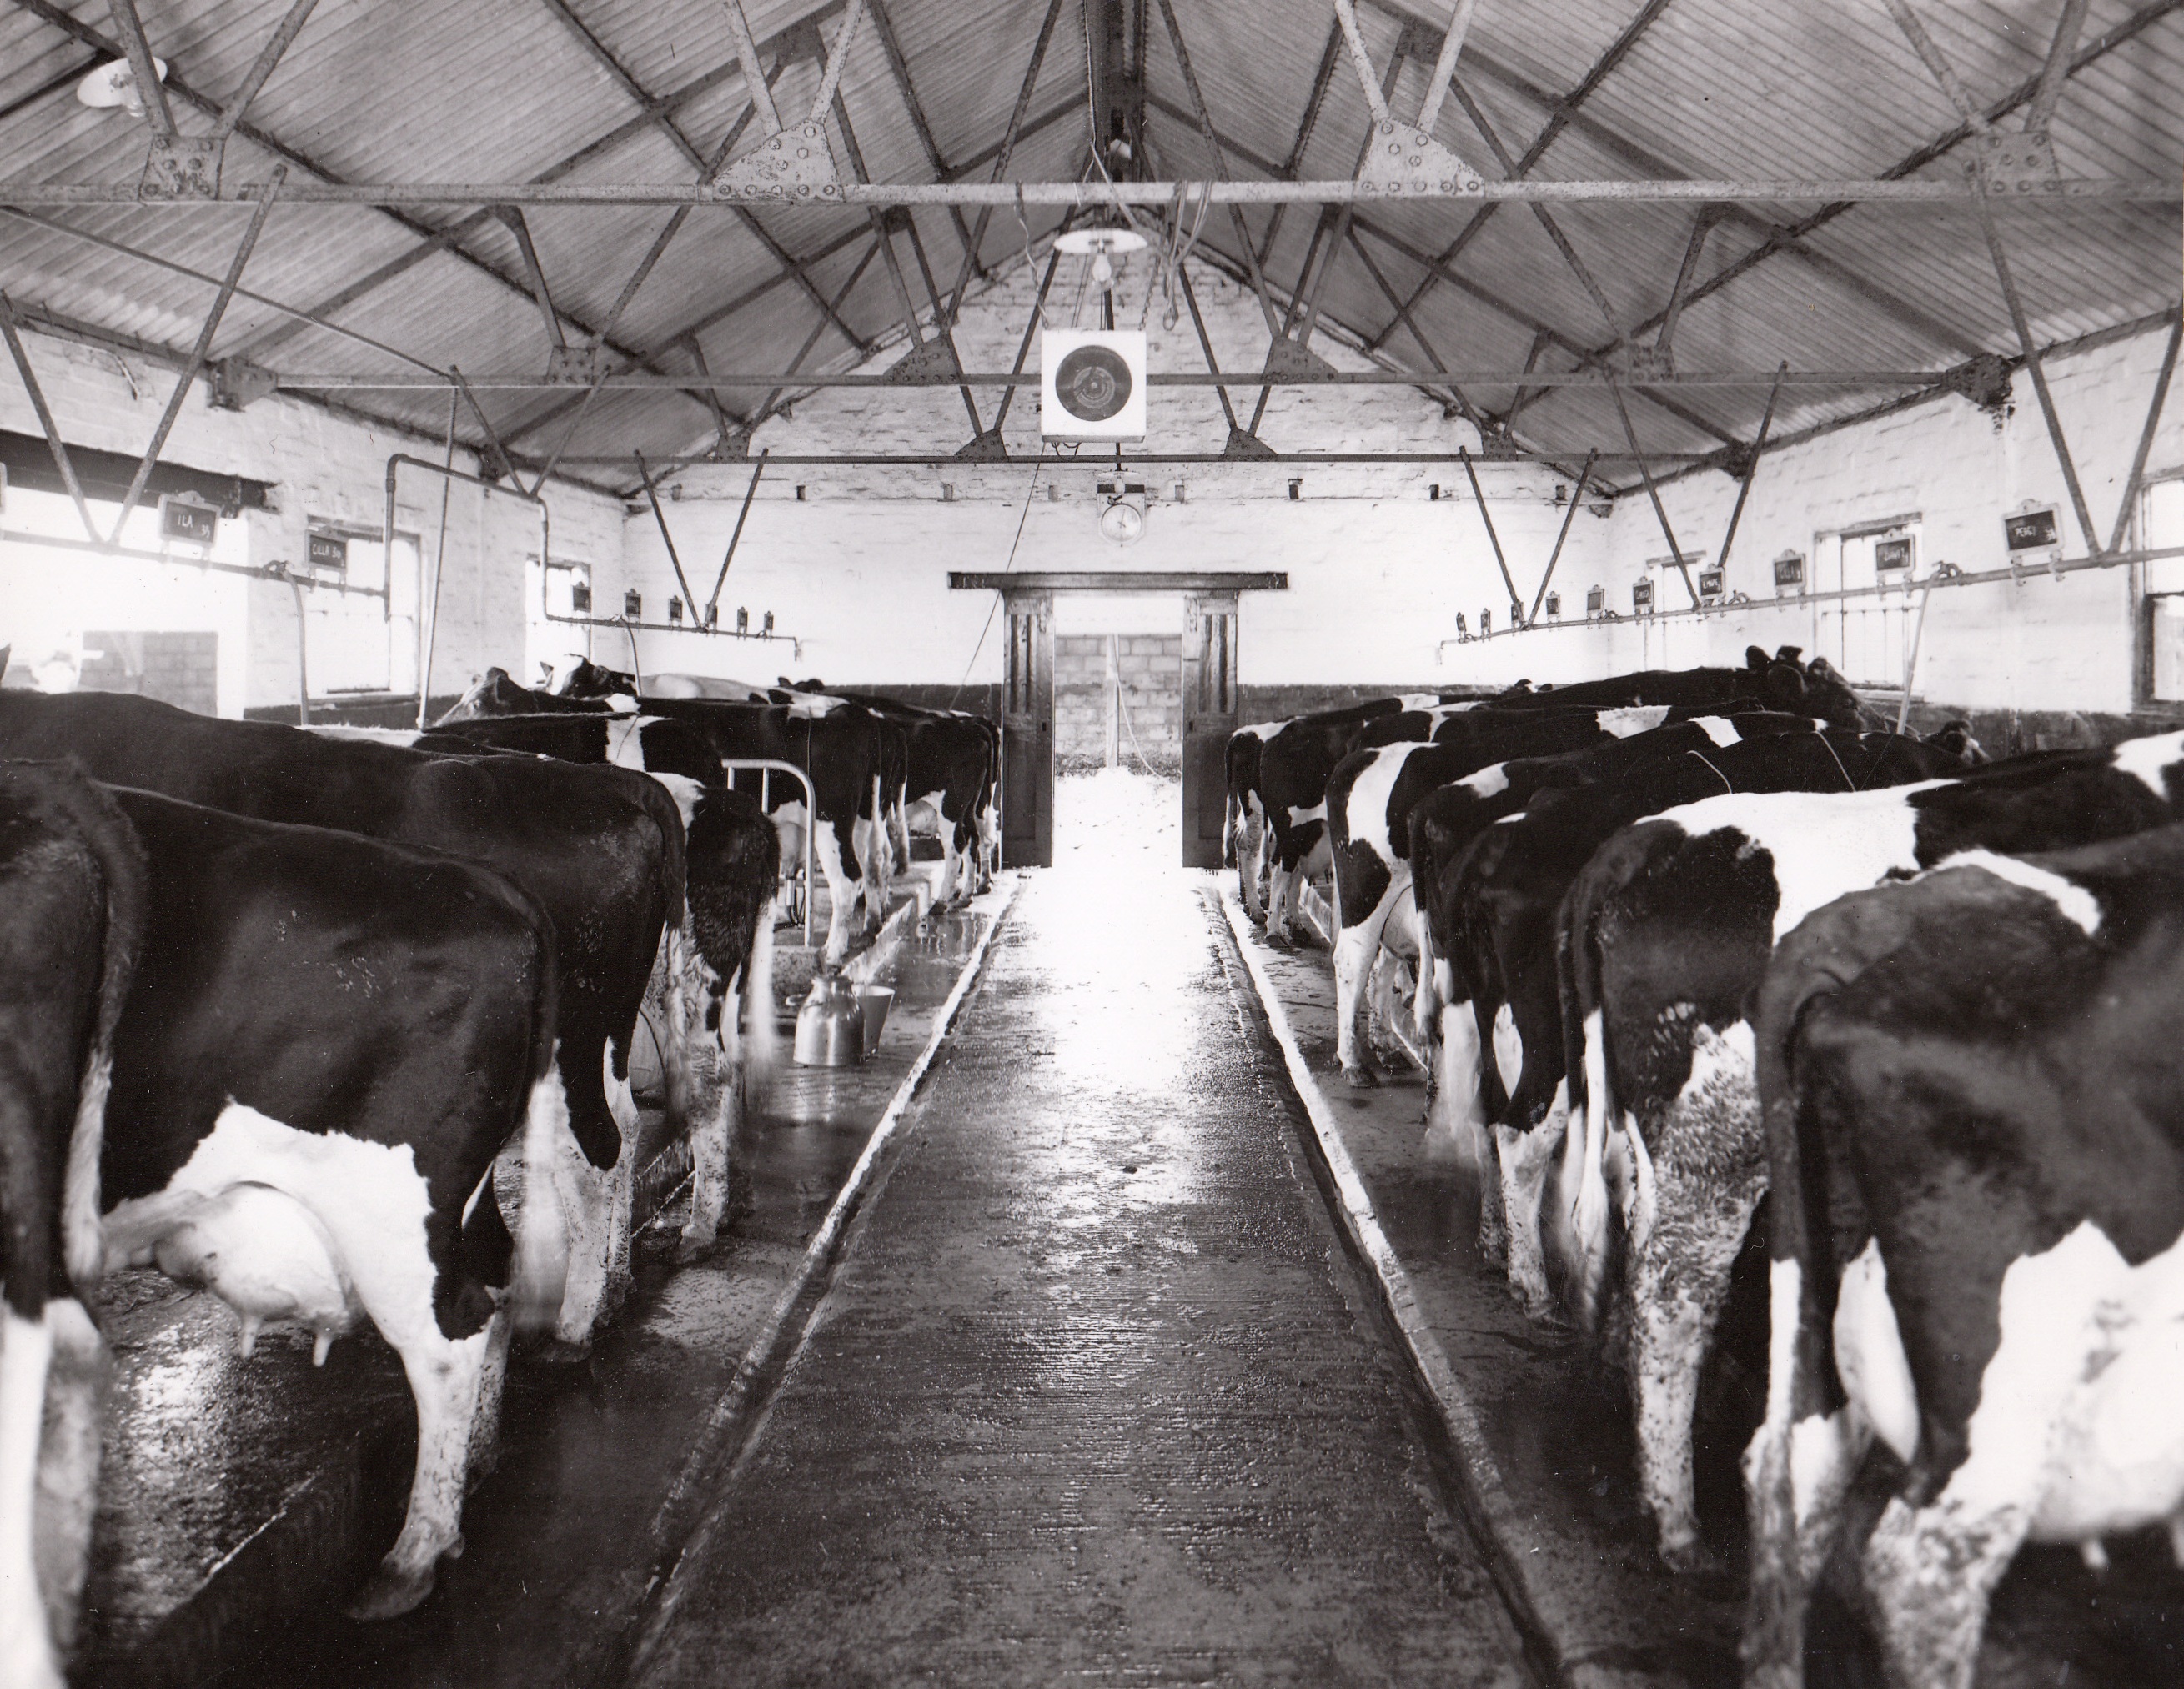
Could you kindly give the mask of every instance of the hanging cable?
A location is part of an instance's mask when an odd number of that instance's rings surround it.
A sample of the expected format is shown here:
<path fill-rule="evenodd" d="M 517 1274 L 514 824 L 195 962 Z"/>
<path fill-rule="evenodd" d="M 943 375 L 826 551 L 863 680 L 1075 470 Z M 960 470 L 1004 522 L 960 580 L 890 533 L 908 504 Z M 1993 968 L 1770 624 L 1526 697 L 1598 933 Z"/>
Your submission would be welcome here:
<path fill-rule="evenodd" d="M 1006 575 L 1012 571 L 1013 564 L 1027 524 L 1029 507 L 1034 498 L 1045 458 L 1044 447 L 1040 457 L 1036 459 L 1014 536 L 1002 573 Z M 951 696 L 948 708 L 953 710 L 982 652 L 1001 600 L 1001 594 L 996 592 L 989 606 L 989 614 L 961 678 Z"/>

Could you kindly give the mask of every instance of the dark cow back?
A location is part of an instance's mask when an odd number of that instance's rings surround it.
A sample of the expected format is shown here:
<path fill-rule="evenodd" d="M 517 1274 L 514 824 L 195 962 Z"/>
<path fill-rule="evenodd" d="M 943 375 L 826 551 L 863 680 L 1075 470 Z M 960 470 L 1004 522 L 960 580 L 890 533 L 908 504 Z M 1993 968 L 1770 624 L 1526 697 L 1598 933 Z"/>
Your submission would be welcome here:
<path fill-rule="evenodd" d="M 261 819 L 325 827 L 454 853 L 510 876 L 545 908 L 560 936 L 560 1023 L 572 1129 L 595 1166 L 615 1164 L 620 1136 L 607 1107 L 601 1052 L 612 1043 L 617 1077 L 626 1075 L 628 1045 L 665 924 L 682 905 L 679 825 L 668 828 L 653 797 L 597 771 L 524 756 L 447 757 L 365 742 L 330 739 L 278 725 L 212 719 L 125 694 L 80 694 L 53 697 L 0 694 L 0 748 L 17 755 L 75 755 L 99 779 Z"/>

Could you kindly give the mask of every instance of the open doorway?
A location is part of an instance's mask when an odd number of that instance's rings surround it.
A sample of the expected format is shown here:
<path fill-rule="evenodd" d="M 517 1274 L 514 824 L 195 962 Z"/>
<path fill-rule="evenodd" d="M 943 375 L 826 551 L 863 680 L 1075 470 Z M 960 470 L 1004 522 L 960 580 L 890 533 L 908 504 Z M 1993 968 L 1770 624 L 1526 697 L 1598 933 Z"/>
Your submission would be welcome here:
<path fill-rule="evenodd" d="M 1225 751 L 1237 723 L 1239 603 L 1243 592 L 1285 589 L 1287 574 L 1235 571 L 1028 571 L 1001 574 L 950 572 L 951 589 L 1000 591 L 1006 627 L 1001 688 L 1003 860 L 1010 866 L 1052 865 L 1061 692 L 1057 658 L 1065 648 L 1071 654 L 1071 757 L 1080 765 L 1108 768 L 1108 713 L 1113 713 L 1114 766 L 1154 769 L 1140 778 L 1160 780 L 1165 774 L 1153 744 L 1167 742 L 1167 722 L 1173 720 L 1179 775 L 1171 790 L 1178 815 L 1177 855 L 1186 866 L 1214 867 L 1220 864 L 1225 808 Z M 1147 623 L 1156 604 L 1168 625 Z"/>
<path fill-rule="evenodd" d="M 1182 600 L 1174 593 L 1057 593 L 1054 607 L 1054 677 L 1055 848 L 1056 865 L 1086 854 L 1147 857 L 1171 864 L 1179 859 L 1183 753 Z"/>

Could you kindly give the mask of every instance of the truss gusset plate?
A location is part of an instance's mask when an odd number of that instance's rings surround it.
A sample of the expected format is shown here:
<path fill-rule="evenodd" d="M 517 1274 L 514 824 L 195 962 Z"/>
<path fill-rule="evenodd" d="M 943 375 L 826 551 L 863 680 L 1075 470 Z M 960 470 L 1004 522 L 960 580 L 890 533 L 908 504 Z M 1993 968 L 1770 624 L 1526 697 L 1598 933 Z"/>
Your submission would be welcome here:
<path fill-rule="evenodd" d="M 1277 456 L 1275 450 L 1256 435 L 1242 428 L 1232 425 L 1223 448 L 1223 458 L 1241 460 L 1270 460 Z"/>
<path fill-rule="evenodd" d="M 1004 461 L 1009 457 L 1002 436 L 998 431 L 990 429 L 981 431 L 953 454 L 960 461 Z"/>
<path fill-rule="evenodd" d="M 2022 131 L 1994 127 L 1975 137 L 1975 167 L 1987 193 L 1992 196 L 2019 196 L 2059 192 L 2060 186 L 2059 169 L 2050 136 L 2045 131 Z"/>
<path fill-rule="evenodd" d="M 962 370 L 950 337 L 943 333 L 928 340 L 908 352 L 884 373 L 888 381 L 905 384 L 921 382 L 932 377 L 959 375 Z"/>
<path fill-rule="evenodd" d="M 604 373 L 599 346 L 586 346 L 550 347 L 544 379 L 556 384 L 588 386 Z"/>
<path fill-rule="evenodd" d="M 823 124 L 813 121 L 783 128 L 727 164 L 714 181 L 713 190 L 716 198 L 738 201 L 839 202 L 843 186 Z"/>
<path fill-rule="evenodd" d="M 207 367 L 210 378 L 210 403 L 214 408 L 239 411 L 257 400 L 270 395 L 276 388 L 276 377 L 272 371 L 239 358 L 229 358 L 213 362 Z"/>
<path fill-rule="evenodd" d="M 1366 192 L 1391 196 L 1475 193 L 1485 186 L 1479 172 L 1445 145 L 1418 128 L 1389 119 L 1378 122 L 1356 180 Z"/>
<path fill-rule="evenodd" d="M 1671 378 L 1676 374 L 1673 349 L 1668 347 L 1633 345 L 1626 349 L 1623 359 L 1625 375 L 1633 381 L 1642 382 Z"/>
<path fill-rule="evenodd" d="M 1278 336 L 1270 342 L 1262 373 L 1266 376 L 1289 378 L 1334 375 L 1333 367 L 1306 347 L 1285 336 Z"/>
<path fill-rule="evenodd" d="M 217 197 L 225 142 L 220 137 L 177 134 L 153 136 L 138 190 L 139 198 L 149 200 L 214 199 Z"/>

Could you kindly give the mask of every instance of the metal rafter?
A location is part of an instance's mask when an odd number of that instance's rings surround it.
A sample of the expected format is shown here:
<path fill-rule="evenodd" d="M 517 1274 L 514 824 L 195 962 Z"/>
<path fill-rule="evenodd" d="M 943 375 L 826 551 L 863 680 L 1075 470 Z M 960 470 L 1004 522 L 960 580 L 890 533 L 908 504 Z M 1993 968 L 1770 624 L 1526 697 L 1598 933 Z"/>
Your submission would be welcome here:
<path fill-rule="evenodd" d="M 88 539 L 95 543 L 102 541 L 65 443 L 19 333 L 14 307 L 3 292 L 0 292 L 0 331 L 42 428 L 57 469 L 75 506 Z"/>
<path fill-rule="evenodd" d="M 1730 285 L 1780 253 L 1793 253 L 1836 275 L 1872 302 L 1897 314 L 1915 309 L 1895 300 L 1884 304 L 1878 289 L 1803 244 L 1806 237 L 1856 208 L 1857 201 L 1841 200 L 1829 203 L 1791 225 L 1771 227 L 1738 208 L 1737 220 L 1767 231 L 1761 243 L 1692 287 L 1683 302 L 1685 308 Z M 2071 76 L 2121 47 L 2184 4 L 2184 0 L 2154 0 L 2071 56 L 2062 78 Z M 1975 133 L 1973 125 L 1963 122 L 1888 167 L 1879 181 L 1903 181 L 1958 147 Z M 1978 112 L 1986 128 L 2035 99 L 2047 75 L 2028 78 Z M 1981 342 L 1919 314 L 1929 331 L 1968 356 L 1984 351 Z M 1643 151 L 1585 119 L 1585 132 L 1630 157 Z M 1496 80 L 1537 101 L 1552 97 L 1507 74 L 1496 72 Z M 1639 334 L 1655 325 L 1651 319 L 1637 325 Z"/>
<path fill-rule="evenodd" d="M 950 178 L 950 169 L 939 148 L 911 75 L 907 58 L 883 0 L 868 0 L 868 9 L 873 19 L 875 31 L 894 82 L 936 181 Z M 959 242 L 967 248 L 971 244 L 971 231 L 960 208 L 950 207 L 950 212 Z"/>
<path fill-rule="evenodd" d="M 1293 142 L 1279 175 L 1284 180 L 1296 180 L 1303 157 L 1316 130 L 1334 75 L 1344 53 L 1343 31 L 1339 16 L 1331 19 L 1329 34 Z M 1267 234 L 1257 255 L 1262 265 L 1269 259 L 1287 207 L 1277 204 L 1269 220 Z"/>
<path fill-rule="evenodd" d="M 167 89 L 159 70 L 134 0 L 109 0 L 109 13 L 120 42 L 117 54 L 127 57 L 143 103 L 145 118 L 153 134 L 164 140 L 176 134 Z"/>
<path fill-rule="evenodd" d="M 233 131 L 255 145 L 336 189 L 348 185 L 337 172 L 262 129 L 239 117 Z M 12 3 L 90 47 L 117 58 L 125 56 L 125 46 L 98 32 L 48 0 L 12 0 Z M 153 81 L 159 111 L 166 113 L 168 96 L 179 97 L 218 120 L 225 110 L 223 103 L 194 88 L 171 64 L 165 82 Z M 462 245 L 460 239 L 450 236 L 434 250 L 445 250 L 510 291 L 527 299 L 532 296 L 526 282 Z M 439 241 L 444 232 L 394 207 L 380 207 L 382 215 L 429 242 Z M 640 363 L 642 356 L 617 344 L 612 349 Z M 578 319 L 569 320 L 588 334 L 591 328 Z M 128 0 L 114 0 L 115 5 L 134 9 Z M 480 213 L 477 221 L 488 220 L 491 213 Z M 148 114 L 155 108 L 148 96 Z"/>
<path fill-rule="evenodd" d="M 237 91 L 220 114 L 213 133 L 215 139 L 223 142 L 233 133 L 251 102 L 254 99 L 314 10 L 318 0 L 294 0 Z"/>
<path fill-rule="evenodd" d="M 1669 0 L 1647 0 L 1647 3 L 1594 63 L 1571 92 L 1551 102 L 1548 119 L 1509 174 L 1513 179 L 1525 177 L 1566 127 L 1574 119 L 1581 105 L 1623 60 L 1669 3 Z M 1441 264 L 1452 264 L 1498 208 L 1491 203 L 1476 211 L 1440 257 Z M 1436 284 L 1437 273 L 1430 269 L 1406 303 L 1413 311 Z M 1378 350 L 1398 324 L 1394 322 L 1369 344 L 1369 349 Z"/>
<path fill-rule="evenodd" d="M 1025 117 L 1061 9 L 1062 0 L 1050 0 L 1033 47 L 1011 115 L 998 147 L 993 152 L 991 181 L 999 184 L 1006 171 L 1015 147 L 1024 132 Z M 951 296 L 949 314 L 951 323 L 959 315 L 990 221 L 991 208 L 981 208 L 962 255 L 961 267 Z M 1073 111 L 1076 103 L 1073 95 L 1066 104 Z"/>
<path fill-rule="evenodd" d="M 118 544 L 129 518 L 136 507 L 161 450 L 198 373 L 203 369 L 213 339 L 266 222 L 287 171 L 277 165 L 261 196 L 220 289 L 213 303 L 125 494 L 109 537 L 109 544 Z"/>
<path fill-rule="evenodd" d="M 112 61 L 112 55 L 95 52 L 91 57 L 58 73 L 44 82 L 0 106 L 0 122 L 3 122 L 15 114 L 33 106 L 52 95 L 80 82 L 90 72 Z"/>

